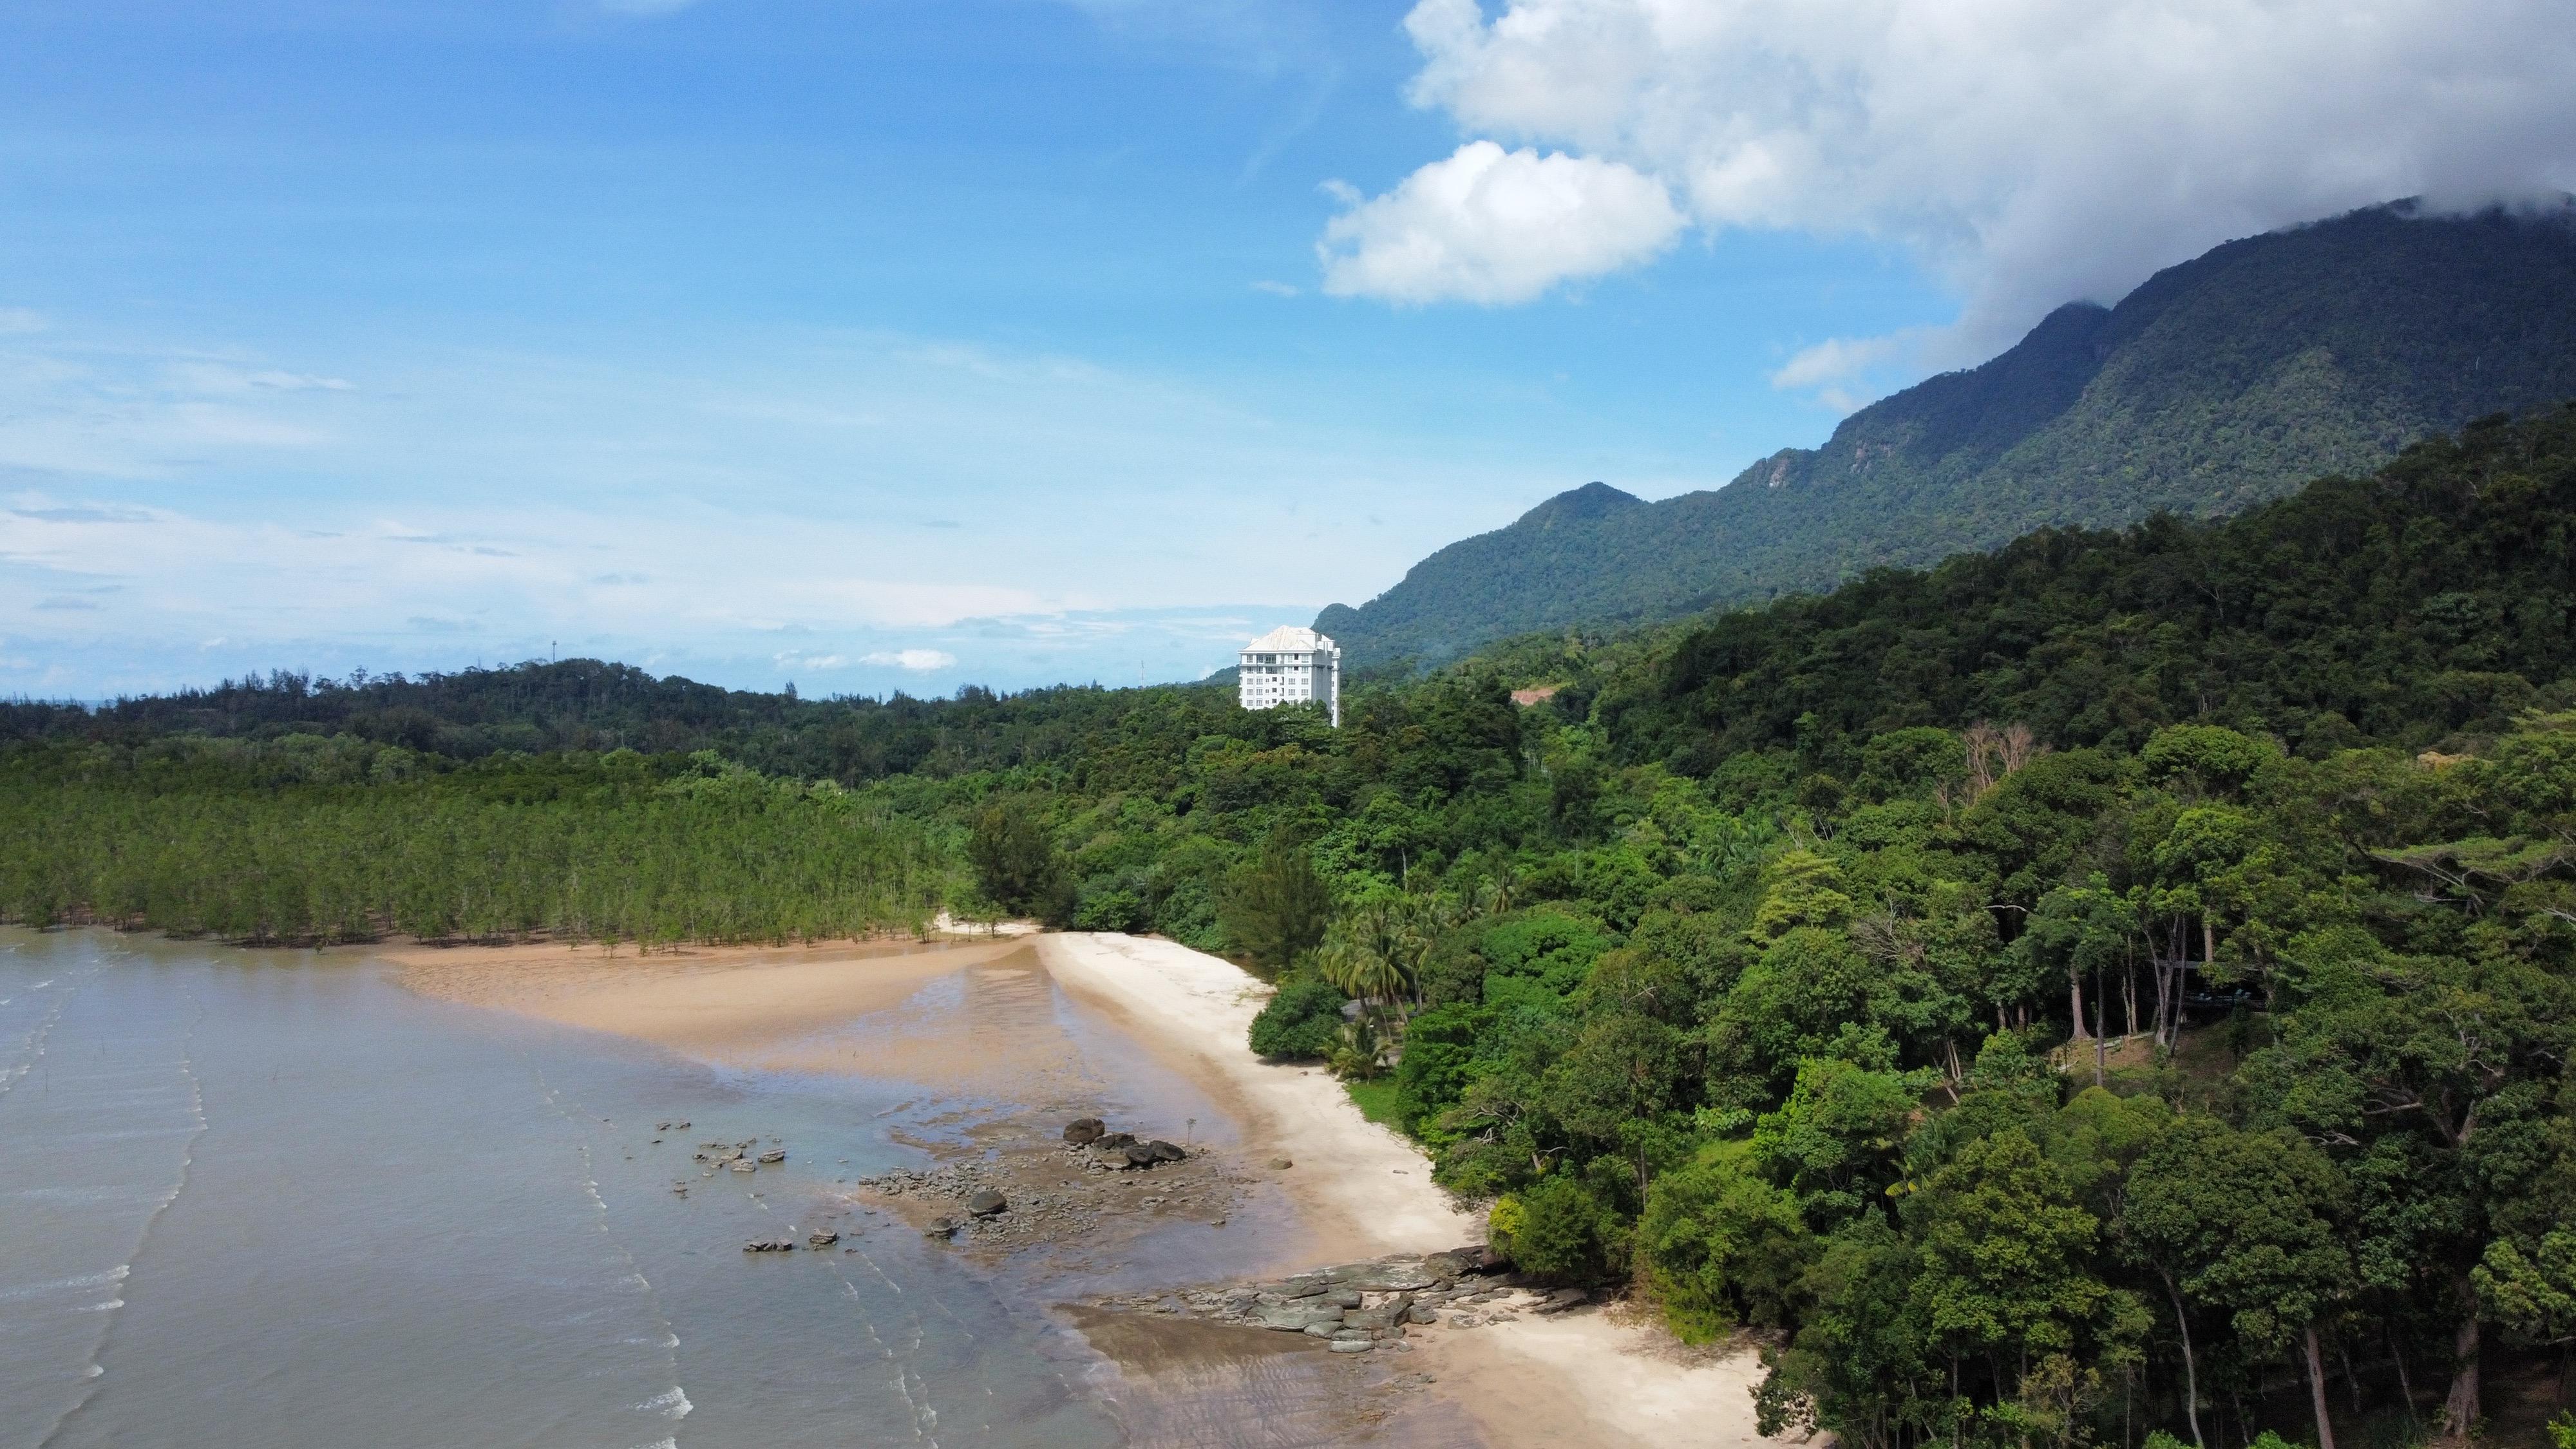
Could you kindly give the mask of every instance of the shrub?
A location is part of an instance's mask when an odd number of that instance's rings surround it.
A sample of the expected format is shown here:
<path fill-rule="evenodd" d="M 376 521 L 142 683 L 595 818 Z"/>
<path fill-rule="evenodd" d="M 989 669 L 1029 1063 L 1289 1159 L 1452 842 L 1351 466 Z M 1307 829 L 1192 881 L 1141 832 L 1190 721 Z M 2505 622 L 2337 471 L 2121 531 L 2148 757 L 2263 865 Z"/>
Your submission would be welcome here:
<path fill-rule="evenodd" d="M 1606 1210 L 1582 1181 L 1570 1174 L 1560 1173 L 1539 1179 L 1524 1191 L 1498 1201 L 1488 1221 L 1494 1243 L 1520 1269 L 1544 1279 L 1563 1282 L 1594 1280 L 1606 1274 L 1608 1244 L 1603 1230 Z"/>
<path fill-rule="evenodd" d="M 1253 1052 L 1267 1059 L 1325 1059 L 1341 1045 L 1342 1005 L 1347 998 L 1335 987 L 1310 972 L 1299 971 L 1289 974 L 1250 1026 L 1249 1040 Z"/>
<path fill-rule="evenodd" d="M 1132 892 L 1122 887 L 1086 895 L 1074 912 L 1073 923 L 1076 929 L 1087 931 L 1130 932 L 1143 928 L 1149 919 L 1145 904 Z"/>

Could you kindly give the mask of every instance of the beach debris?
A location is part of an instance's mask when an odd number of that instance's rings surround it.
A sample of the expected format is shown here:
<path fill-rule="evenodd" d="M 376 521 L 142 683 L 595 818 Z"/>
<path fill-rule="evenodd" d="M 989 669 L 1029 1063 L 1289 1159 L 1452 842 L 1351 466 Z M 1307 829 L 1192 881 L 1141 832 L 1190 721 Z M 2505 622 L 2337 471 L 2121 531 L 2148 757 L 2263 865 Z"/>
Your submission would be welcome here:
<path fill-rule="evenodd" d="M 830 1246 L 840 1239 L 837 1231 L 827 1228 L 815 1230 L 808 1235 L 808 1246 L 818 1249 Z"/>
<path fill-rule="evenodd" d="M 758 1154 L 757 1161 L 761 1164 L 774 1164 L 783 1162 L 788 1154 L 783 1148 L 774 1148 Z"/>
<path fill-rule="evenodd" d="M 1267 1166 L 1272 1170 L 1288 1170 L 1294 1166 L 1293 1161 L 1286 1157 L 1282 1156 L 1269 1159 Z"/>
<path fill-rule="evenodd" d="M 1066 1144 L 1076 1146 L 1087 1146 L 1106 1135 L 1106 1126 L 1099 1117 L 1081 1117 L 1068 1122 L 1062 1130 L 1062 1139 Z"/>
<path fill-rule="evenodd" d="M 794 1251 L 795 1244 L 792 1238 L 781 1237 L 751 1239 L 744 1244 L 744 1251 L 754 1253 L 781 1252 Z"/>
<path fill-rule="evenodd" d="M 1003 1192 L 990 1188 L 984 1188 L 971 1193 L 966 1202 L 966 1208 L 970 1215 L 979 1218 L 991 1217 L 1008 1210 L 1009 1203 Z"/>

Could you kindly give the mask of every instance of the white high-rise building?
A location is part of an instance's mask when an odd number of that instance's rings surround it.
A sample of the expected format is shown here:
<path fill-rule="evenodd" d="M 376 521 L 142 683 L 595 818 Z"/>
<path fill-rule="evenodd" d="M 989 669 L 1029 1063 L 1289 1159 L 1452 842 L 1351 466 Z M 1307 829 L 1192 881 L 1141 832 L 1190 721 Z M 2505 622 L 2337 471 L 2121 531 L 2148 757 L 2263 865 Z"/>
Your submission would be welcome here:
<path fill-rule="evenodd" d="M 1334 727 L 1340 722 L 1338 692 L 1340 652 L 1333 640 L 1308 628 L 1283 626 L 1250 642 L 1240 651 L 1239 700 L 1244 709 L 1266 709 L 1286 703 L 1324 702 Z"/>

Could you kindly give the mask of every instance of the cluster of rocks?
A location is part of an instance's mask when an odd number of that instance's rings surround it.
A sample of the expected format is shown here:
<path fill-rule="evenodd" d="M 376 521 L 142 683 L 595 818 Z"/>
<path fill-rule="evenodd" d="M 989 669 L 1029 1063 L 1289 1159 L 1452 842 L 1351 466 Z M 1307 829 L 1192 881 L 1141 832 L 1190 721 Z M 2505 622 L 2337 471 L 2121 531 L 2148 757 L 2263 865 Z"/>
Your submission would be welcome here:
<path fill-rule="evenodd" d="M 757 1253 L 795 1251 L 796 1245 L 792 1238 L 783 1236 L 748 1240 L 743 1251 Z M 808 1234 L 807 1245 L 816 1250 L 827 1248 L 838 1242 L 841 1235 L 835 1230 L 821 1227 Z"/>
<path fill-rule="evenodd" d="M 1277 1281 L 1210 1287 L 1164 1294 L 1123 1295 L 1094 1300 L 1095 1305 L 1302 1334 L 1325 1340 L 1335 1353 L 1410 1352 L 1407 1329 L 1442 1324 L 1458 1329 L 1516 1318 L 1519 1312 L 1554 1313 L 1586 1301 L 1583 1289 L 1562 1289 L 1551 1293 L 1532 1286 L 1482 1245 L 1419 1257 L 1399 1256 L 1321 1269 Z"/>
<path fill-rule="evenodd" d="M 1100 1154 L 1090 1165 L 1099 1170 L 1123 1170 L 1148 1169 L 1163 1163 L 1180 1162 L 1190 1156 L 1184 1148 L 1161 1139 L 1141 1140 L 1130 1133 L 1109 1131 L 1101 1118 L 1081 1117 L 1070 1122 L 1062 1129 L 1062 1139 L 1068 1147 L 1080 1149 L 1091 1149 Z"/>
<path fill-rule="evenodd" d="M 709 1177 L 719 1170 L 728 1170 L 738 1173 L 755 1173 L 762 1164 L 774 1165 L 784 1163 L 787 1153 L 783 1147 L 759 1148 L 757 1138 L 731 1143 L 713 1141 L 700 1143 L 692 1159 L 704 1165 L 700 1177 Z M 771 1137 L 770 1142 L 776 1143 L 779 1139 Z"/>
<path fill-rule="evenodd" d="M 1005 1175 L 995 1163 L 974 1162 L 947 1164 L 924 1170 L 899 1169 L 859 1179 L 859 1186 L 883 1197 L 940 1203 L 954 1208 L 929 1218 L 922 1228 L 926 1235 L 944 1239 L 966 1237 L 1001 1241 L 1060 1231 L 1080 1231 L 1096 1225 L 1097 1216 L 1066 1195 L 1024 1192 L 1016 1199 L 1000 1185 Z"/>
<path fill-rule="evenodd" d="M 1233 1181 L 1211 1160 L 1171 1142 L 1111 1131 L 1098 1117 L 1084 1117 L 1063 1126 L 1060 1146 L 1000 1152 L 990 1157 L 952 1162 L 925 1169 L 898 1169 L 859 1179 L 860 1189 L 893 1202 L 933 1237 L 1001 1248 L 1058 1240 L 1091 1239 L 1107 1218 L 1143 1213 L 1158 1217 L 1195 1216 L 1221 1227 L 1233 1197 Z M 1156 1169 L 1150 1179 L 1132 1175 Z"/>

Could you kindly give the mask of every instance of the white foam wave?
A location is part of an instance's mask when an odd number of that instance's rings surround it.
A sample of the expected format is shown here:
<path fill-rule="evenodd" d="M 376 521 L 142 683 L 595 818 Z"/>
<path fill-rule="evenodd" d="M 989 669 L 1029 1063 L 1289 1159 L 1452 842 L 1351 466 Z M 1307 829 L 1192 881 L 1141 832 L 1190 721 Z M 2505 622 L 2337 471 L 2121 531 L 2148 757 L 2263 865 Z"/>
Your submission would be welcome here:
<path fill-rule="evenodd" d="M 675 1385 L 665 1392 L 632 1407 L 639 1411 L 656 1413 L 663 1417 L 675 1420 L 683 1418 L 695 1408 L 681 1386 Z"/>
<path fill-rule="evenodd" d="M 0 1301 L 15 1301 L 58 1293 L 108 1287 L 123 1281 L 131 1271 L 130 1265 L 121 1265 L 108 1270 L 8 1288 L 0 1290 Z"/>
<path fill-rule="evenodd" d="M 636 1449 L 677 1449 L 677 1442 L 675 1438 L 667 1437 L 648 1445 L 636 1446 Z"/>
<path fill-rule="evenodd" d="M 111 1312 L 126 1305 L 122 1297 L 84 1306 L 78 1311 L 91 1312 Z"/>

